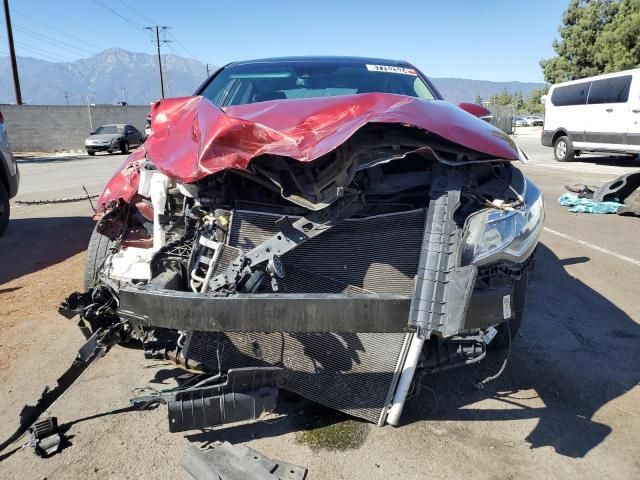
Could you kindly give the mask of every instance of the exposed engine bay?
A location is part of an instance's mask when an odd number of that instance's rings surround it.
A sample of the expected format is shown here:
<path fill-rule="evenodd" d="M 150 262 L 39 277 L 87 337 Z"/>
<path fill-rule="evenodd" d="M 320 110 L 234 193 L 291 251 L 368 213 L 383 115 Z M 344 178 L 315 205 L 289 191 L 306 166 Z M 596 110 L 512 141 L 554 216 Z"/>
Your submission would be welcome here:
<path fill-rule="evenodd" d="M 101 215 L 89 247 L 85 292 L 71 295 L 61 310 L 69 317 L 79 312 L 86 337 L 117 325 L 120 338 L 141 342 L 148 358 L 171 359 L 189 371 L 209 373 L 217 381 L 248 377 L 246 412 L 214 413 L 229 391 L 217 386 L 203 386 L 187 398 L 144 398 L 138 402 L 168 402 L 172 429 L 176 431 L 219 423 L 225 418 L 244 419 L 275 404 L 273 388 L 285 388 L 317 402 L 379 424 L 396 424 L 411 385 L 428 373 L 482 360 L 491 342 L 510 342 L 512 333 L 503 327 L 522 315 L 528 270 L 542 222 L 542 200 L 539 191 L 512 165 L 409 126 L 368 124 L 337 148 L 306 164 L 282 156 L 264 155 L 253 158 L 247 170 L 226 169 L 190 183 L 167 177 L 148 157 L 137 163 L 139 187 L 129 202 L 111 200 Z"/>

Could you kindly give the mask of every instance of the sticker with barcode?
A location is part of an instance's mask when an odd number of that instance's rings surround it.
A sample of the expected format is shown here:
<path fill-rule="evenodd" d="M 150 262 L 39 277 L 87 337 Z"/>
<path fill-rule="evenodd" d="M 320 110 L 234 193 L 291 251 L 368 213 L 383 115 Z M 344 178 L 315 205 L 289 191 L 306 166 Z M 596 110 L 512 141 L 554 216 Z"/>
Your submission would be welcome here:
<path fill-rule="evenodd" d="M 417 76 L 417 73 L 415 69 L 403 67 L 385 65 L 365 64 L 368 71 L 378 72 L 395 73 L 408 75 Z"/>
<path fill-rule="evenodd" d="M 511 319 L 512 315 L 511 306 L 511 300 L 510 295 L 504 295 L 503 298 L 502 302 L 503 306 L 503 318 L 506 320 Z"/>

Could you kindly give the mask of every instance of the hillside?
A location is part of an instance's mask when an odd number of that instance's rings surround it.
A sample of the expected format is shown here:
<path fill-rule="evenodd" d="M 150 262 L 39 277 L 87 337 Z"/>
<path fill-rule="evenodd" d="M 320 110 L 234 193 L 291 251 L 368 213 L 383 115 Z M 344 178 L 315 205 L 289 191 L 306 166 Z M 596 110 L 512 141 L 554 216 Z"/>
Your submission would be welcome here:
<path fill-rule="evenodd" d="M 157 62 L 157 57 L 149 54 L 131 52 L 118 48 L 112 48 L 88 58 L 75 61 L 55 63 L 29 57 L 18 57 L 22 91 L 24 102 L 30 104 L 86 104 L 88 92 L 91 103 L 113 104 L 123 100 L 131 104 L 145 104 L 160 97 Z M 522 92 L 526 97 L 532 89 L 543 87 L 543 83 L 499 82 L 454 78 L 430 78 L 446 99 L 454 103 L 473 101 L 477 93 L 484 99 L 505 89 L 510 92 Z M 190 95 L 206 78 L 206 66 L 195 60 L 169 54 L 163 56 L 163 65 L 165 72 L 165 90 L 168 96 Z M 0 103 L 12 103 L 14 98 L 10 64 L 7 57 L 0 56 Z"/>

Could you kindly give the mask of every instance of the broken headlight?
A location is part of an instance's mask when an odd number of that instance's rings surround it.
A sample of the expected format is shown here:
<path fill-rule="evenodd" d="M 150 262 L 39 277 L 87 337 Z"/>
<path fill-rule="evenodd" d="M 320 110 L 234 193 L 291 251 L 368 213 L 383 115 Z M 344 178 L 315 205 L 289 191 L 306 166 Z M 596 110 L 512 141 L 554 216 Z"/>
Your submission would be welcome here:
<path fill-rule="evenodd" d="M 522 262 L 533 252 L 542 229 L 544 214 L 544 207 L 542 194 L 536 185 L 526 178 L 524 189 L 524 206 L 518 209 L 485 209 L 469 217 L 466 226 L 467 233 L 463 249 L 462 258 L 463 265 L 473 264 L 478 266 L 501 260 L 509 260 L 515 262 Z"/>

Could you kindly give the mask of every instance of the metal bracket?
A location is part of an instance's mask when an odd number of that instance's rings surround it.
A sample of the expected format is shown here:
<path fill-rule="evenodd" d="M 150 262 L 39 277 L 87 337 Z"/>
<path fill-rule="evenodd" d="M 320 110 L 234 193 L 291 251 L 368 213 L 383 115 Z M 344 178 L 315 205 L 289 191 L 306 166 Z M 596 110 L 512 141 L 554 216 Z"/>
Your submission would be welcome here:
<path fill-rule="evenodd" d="M 267 262 L 274 255 L 282 256 L 308 240 L 317 236 L 327 231 L 341 221 L 352 216 L 364 207 L 364 200 L 360 194 L 352 194 L 337 201 L 325 209 L 313 212 L 307 216 L 300 218 L 293 223 L 285 216 L 276 222 L 281 231 L 250 251 L 240 256 L 223 272 L 215 276 L 210 282 L 210 290 L 215 291 L 227 286 L 235 286 L 238 277 L 245 267 L 254 268 L 263 263 Z"/>
<path fill-rule="evenodd" d="M 417 328 L 417 333 L 420 338 L 429 338 L 434 331 L 445 337 L 453 335 L 461 330 L 473 289 L 478 268 L 474 266 L 459 267 L 458 254 L 462 236 L 461 230 L 452 218 L 460 203 L 460 194 L 464 179 L 461 173 L 440 167 L 434 169 L 434 174 L 430 201 L 426 219 L 421 252 L 419 262 L 415 293 L 411 304 L 409 323 Z"/>

